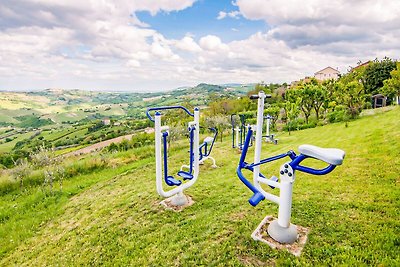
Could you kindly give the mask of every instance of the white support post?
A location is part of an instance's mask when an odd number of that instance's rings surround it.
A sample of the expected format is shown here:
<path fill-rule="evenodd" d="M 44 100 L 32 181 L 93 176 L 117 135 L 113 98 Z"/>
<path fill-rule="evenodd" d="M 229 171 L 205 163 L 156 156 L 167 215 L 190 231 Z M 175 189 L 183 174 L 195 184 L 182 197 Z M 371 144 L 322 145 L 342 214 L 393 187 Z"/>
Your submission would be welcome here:
<path fill-rule="evenodd" d="M 293 170 L 290 165 L 287 163 L 283 165 L 282 164 L 280 172 L 281 172 L 280 177 L 281 182 L 280 183 L 280 198 L 278 216 L 278 224 L 282 227 L 287 229 L 290 225 L 291 210 L 292 202 L 292 195 L 293 185 L 295 174 Z"/>
<path fill-rule="evenodd" d="M 286 163 L 281 166 L 280 171 L 280 193 L 279 202 L 278 219 L 271 222 L 268 228 L 268 234 L 275 240 L 281 243 L 288 244 L 292 244 L 297 238 L 297 227 L 290 223 L 292 201 L 292 197 L 293 183 L 295 178 L 295 174 L 293 168 L 288 164 L 290 163 Z"/>
<path fill-rule="evenodd" d="M 237 149 L 239 146 L 239 138 L 240 130 L 237 126 L 235 129 L 236 134 L 236 138 L 235 142 L 236 140 L 235 145 Z"/>
<path fill-rule="evenodd" d="M 161 148 L 162 142 L 161 118 L 161 113 L 157 112 L 155 114 L 155 149 L 156 169 L 156 188 L 159 195 L 164 196 L 164 192 L 162 186 L 162 153 Z"/>
<path fill-rule="evenodd" d="M 255 147 L 254 163 L 256 164 L 260 162 L 261 153 L 262 141 L 262 135 L 263 121 L 264 103 L 265 95 L 263 91 L 260 91 L 258 95 L 259 96 L 258 100 L 257 115 L 257 126 L 256 130 Z M 262 190 L 258 180 L 260 171 L 260 167 L 259 165 L 255 167 L 254 166 L 253 175 L 253 183 L 257 189 Z"/>

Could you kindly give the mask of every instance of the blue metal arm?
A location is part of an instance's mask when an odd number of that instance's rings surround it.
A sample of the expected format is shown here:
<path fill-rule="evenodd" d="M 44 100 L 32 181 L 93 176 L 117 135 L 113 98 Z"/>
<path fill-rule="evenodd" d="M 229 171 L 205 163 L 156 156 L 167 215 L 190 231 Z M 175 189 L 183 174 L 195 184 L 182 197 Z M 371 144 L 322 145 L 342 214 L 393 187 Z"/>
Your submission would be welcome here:
<path fill-rule="evenodd" d="M 256 206 L 259 202 L 265 199 L 261 192 L 242 174 L 242 169 L 246 169 L 254 172 L 254 167 L 286 157 L 290 157 L 292 161 L 288 164 L 295 170 L 296 170 L 315 175 L 323 175 L 328 173 L 335 169 L 336 165 L 330 165 L 323 169 L 315 169 L 308 167 L 299 165 L 300 163 L 308 157 L 302 154 L 297 155 L 291 150 L 286 153 L 275 156 L 261 160 L 259 163 L 251 163 L 249 164 L 244 161 L 246 157 L 253 131 L 250 127 L 245 140 L 242 152 L 237 170 L 237 174 L 239 178 L 254 194 L 249 200 L 249 202 L 252 206 Z M 265 179 L 264 175 L 260 173 L 259 175 Z"/>
<path fill-rule="evenodd" d="M 322 169 L 314 169 L 309 167 L 303 166 L 300 165 L 300 163 L 308 157 L 302 154 L 301 154 L 293 158 L 291 163 L 288 164 L 295 170 L 315 175 L 324 175 L 329 173 L 335 169 L 336 165 L 328 165 L 326 168 Z"/>
<path fill-rule="evenodd" d="M 185 111 L 188 115 L 194 117 L 194 114 L 192 113 L 186 108 L 182 106 L 161 106 L 163 107 L 159 107 L 149 108 L 147 109 L 146 114 L 149 119 L 154 122 L 154 118 L 150 115 L 150 111 L 168 110 L 173 109 L 181 109 Z"/>

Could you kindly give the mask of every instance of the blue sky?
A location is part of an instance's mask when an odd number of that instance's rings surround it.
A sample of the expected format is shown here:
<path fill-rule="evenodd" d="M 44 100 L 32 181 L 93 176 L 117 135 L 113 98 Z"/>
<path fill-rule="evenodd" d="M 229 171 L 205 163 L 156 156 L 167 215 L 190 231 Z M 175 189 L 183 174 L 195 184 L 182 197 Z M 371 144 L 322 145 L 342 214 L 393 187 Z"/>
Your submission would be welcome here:
<path fill-rule="evenodd" d="M 233 18 L 228 16 L 223 19 L 217 19 L 220 11 L 228 13 L 233 12 L 238 12 L 238 7 L 232 4 L 232 1 L 222 0 L 215 1 L 209 0 L 201 0 L 184 10 L 168 12 L 160 12 L 154 15 L 147 11 L 142 11 L 136 12 L 137 17 L 143 22 L 147 24 L 152 28 L 163 34 L 167 38 L 176 39 L 180 39 L 188 34 L 192 34 L 197 41 L 201 37 L 209 34 L 219 36 L 223 42 L 228 42 L 236 40 L 246 39 L 251 35 L 258 31 L 265 31 L 267 27 L 265 20 L 249 20 L 240 15 Z"/>
<path fill-rule="evenodd" d="M 361 1 L 333 0 L 326 2 L 318 0 L 292 0 L 288 1 L 274 0 L 145 0 L 67 0 L 52 1 L 46 0 L 2 0 L 0 6 L 0 90 L 34 90 L 53 88 L 118 91 L 162 91 L 184 86 L 194 86 L 200 83 L 222 84 L 231 83 L 255 83 L 263 81 L 267 83 L 287 83 L 309 76 L 328 66 L 336 68 L 343 73 L 358 62 L 387 57 L 398 59 L 400 52 L 400 1 L 390 0 L 365 0 Z"/>

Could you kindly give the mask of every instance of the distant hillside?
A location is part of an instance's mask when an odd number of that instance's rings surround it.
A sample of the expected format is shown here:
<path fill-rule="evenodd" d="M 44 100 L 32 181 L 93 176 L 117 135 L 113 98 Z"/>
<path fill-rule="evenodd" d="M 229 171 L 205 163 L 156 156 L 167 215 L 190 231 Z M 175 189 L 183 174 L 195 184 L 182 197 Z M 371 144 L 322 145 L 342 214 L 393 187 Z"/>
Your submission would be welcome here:
<path fill-rule="evenodd" d="M 144 118 L 144 111 L 148 106 L 165 105 L 169 105 L 187 103 L 194 106 L 206 105 L 212 99 L 220 97 L 233 97 L 242 95 L 253 89 L 255 85 L 243 85 L 239 84 L 221 85 L 215 85 L 202 83 L 194 87 L 184 87 L 165 92 L 145 93 L 109 92 L 84 91 L 76 89 L 67 90 L 65 89 L 47 89 L 42 91 L 28 92 L 0 92 L 0 126 L 33 127 L 48 124 L 73 123 L 84 120 L 90 120 L 103 118 L 107 117 L 116 119 L 127 118 L 139 119 Z M 32 125 L 28 124 L 31 120 Z M 20 118 L 24 118 L 23 122 Z"/>

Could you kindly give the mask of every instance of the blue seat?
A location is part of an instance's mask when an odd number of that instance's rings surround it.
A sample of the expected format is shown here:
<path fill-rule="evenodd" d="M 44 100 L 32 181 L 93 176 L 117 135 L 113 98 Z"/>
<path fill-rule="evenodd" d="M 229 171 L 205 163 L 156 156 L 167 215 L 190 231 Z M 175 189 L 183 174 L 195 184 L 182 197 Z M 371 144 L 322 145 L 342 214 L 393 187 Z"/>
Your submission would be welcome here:
<path fill-rule="evenodd" d="M 165 182 L 166 182 L 168 186 L 178 186 L 182 184 L 182 181 L 176 179 L 172 176 L 167 176 Z"/>
<path fill-rule="evenodd" d="M 188 172 L 182 171 L 180 171 L 176 174 L 181 177 L 185 180 L 191 180 L 193 177 L 193 175 Z"/>

